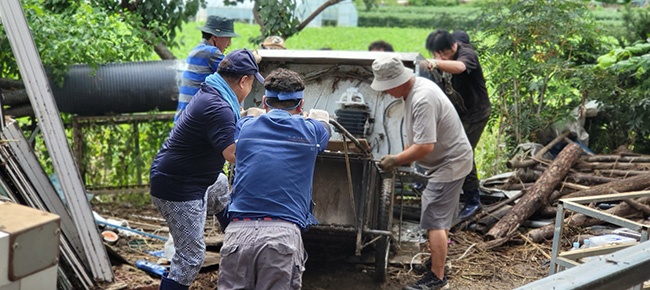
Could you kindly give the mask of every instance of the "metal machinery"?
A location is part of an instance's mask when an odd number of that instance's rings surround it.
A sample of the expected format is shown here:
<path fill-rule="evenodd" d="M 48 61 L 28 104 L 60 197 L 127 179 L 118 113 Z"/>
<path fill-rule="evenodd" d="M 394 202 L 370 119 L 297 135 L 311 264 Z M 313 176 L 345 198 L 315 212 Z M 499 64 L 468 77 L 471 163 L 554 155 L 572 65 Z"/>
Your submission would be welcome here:
<path fill-rule="evenodd" d="M 57 215 L 17 204 L 0 202 L 0 290 L 40 290 L 57 289 L 57 269 L 59 254 L 59 227 L 60 219 Z"/>
<path fill-rule="evenodd" d="M 334 129 L 327 150 L 317 158 L 313 186 L 314 213 L 319 223 L 303 235 L 306 242 L 313 241 L 334 244 L 350 243 L 354 245 L 356 255 L 369 246 L 375 250 L 375 280 L 384 282 L 385 278 L 391 241 L 393 237 L 391 229 L 395 177 L 380 171 L 376 165 L 376 159 L 387 154 L 400 152 L 404 147 L 402 127 L 403 108 L 402 101 L 369 88 L 373 78 L 371 63 L 386 52 L 347 51 L 259 50 L 262 59 L 260 66 L 262 75 L 266 75 L 276 68 L 283 67 L 300 73 L 306 83 L 304 111 L 314 108 L 328 111 Z M 244 107 L 259 106 L 264 92 L 263 86 L 256 83 L 251 94 L 245 101 Z M 401 57 L 406 67 L 417 69 L 415 64 L 424 57 L 416 53 L 401 53 Z"/>

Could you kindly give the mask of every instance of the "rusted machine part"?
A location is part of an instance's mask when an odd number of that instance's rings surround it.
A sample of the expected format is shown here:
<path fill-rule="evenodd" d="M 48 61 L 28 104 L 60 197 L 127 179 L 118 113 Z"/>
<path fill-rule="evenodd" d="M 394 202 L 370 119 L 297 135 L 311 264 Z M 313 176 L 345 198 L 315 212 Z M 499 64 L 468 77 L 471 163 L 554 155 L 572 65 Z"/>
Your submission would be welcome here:
<path fill-rule="evenodd" d="M 339 130 L 345 137 L 349 139 L 357 146 L 361 149 L 366 156 L 371 157 L 371 153 L 369 149 L 365 147 L 348 131 L 339 123 L 335 120 L 330 118 L 329 123 L 331 124 Z"/>

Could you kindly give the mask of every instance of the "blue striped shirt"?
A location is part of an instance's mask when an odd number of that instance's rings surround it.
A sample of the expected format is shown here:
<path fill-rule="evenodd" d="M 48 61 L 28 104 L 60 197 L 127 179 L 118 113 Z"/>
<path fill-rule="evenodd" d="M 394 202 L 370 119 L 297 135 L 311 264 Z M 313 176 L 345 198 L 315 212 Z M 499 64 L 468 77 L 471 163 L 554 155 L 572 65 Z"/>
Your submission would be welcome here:
<path fill-rule="evenodd" d="M 206 39 L 203 39 L 201 43 L 190 52 L 186 60 L 186 68 L 182 75 L 179 90 L 178 107 L 173 121 L 176 123 L 180 115 L 186 108 L 192 98 L 198 91 L 202 82 L 204 82 L 206 77 L 215 72 L 224 55 L 218 48 L 209 44 Z"/>

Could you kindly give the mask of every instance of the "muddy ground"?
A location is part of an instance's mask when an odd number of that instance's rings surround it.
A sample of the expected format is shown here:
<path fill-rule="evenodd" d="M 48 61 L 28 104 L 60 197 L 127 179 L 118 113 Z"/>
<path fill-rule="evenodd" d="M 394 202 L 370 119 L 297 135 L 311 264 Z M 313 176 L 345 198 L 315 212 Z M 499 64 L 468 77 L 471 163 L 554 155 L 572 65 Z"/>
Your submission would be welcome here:
<path fill-rule="evenodd" d="M 449 250 L 451 265 L 449 278 L 451 289 L 514 289 L 543 277 L 547 274 L 551 244 L 531 245 L 524 242 L 506 245 L 494 250 L 481 250 L 482 237 L 475 233 L 467 231 L 459 231 L 451 235 Z M 373 255 L 371 251 L 364 251 L 361 257 L 354 257 L 354 247 L 333 247 L 329 245 L 307 244 L 307 250 L 310 256 L 303 278 L 303 289 L 321 290 L 328 289 L 401 289 L 404 284 L 418 280 L 417 267 L 424 255 L 415 255 L 426 246 L 417 232 L 413 231 L 407 234 L 403 232 L 401 247 L 394 246 L 388 273 L 388 280 L 384 283 L 376 283 L 373 279 L 374 268 L 371 259 Z M 163 250 L 164 242 L 160 240 L 139 236 L 123 237 L 115 244 L 110 246 L 109 254 L 113 249 L 116 254 L 111 254 L 113 267 L 115 274 L 115 283 L 100 285 L 99 289 L 157 289 L 160 279 L 149 275 L 145 272 L 132 266 L 139 259 L 162 263 L 166 262 L 144 251 Z M 127 205 L 103 204 L 94 206 L 94 210 L 105 218 L 123 219 L 128 221 L 131 228 L 138 229 L 163 237 L 167 236 L 164 226 L 159 220 L 160 216 L 152 206 L 138 207 L 131 207 Z M 213 261 L 213 265 L 204 268 L 190 289 L 216 289 L 218 274 L 218 264 Z M 206 236 L 213 240 L 219 236 L 218 230 L 208 222 Z M 209 245 L 208 256 L 218 259 L 218 253 Z"/>

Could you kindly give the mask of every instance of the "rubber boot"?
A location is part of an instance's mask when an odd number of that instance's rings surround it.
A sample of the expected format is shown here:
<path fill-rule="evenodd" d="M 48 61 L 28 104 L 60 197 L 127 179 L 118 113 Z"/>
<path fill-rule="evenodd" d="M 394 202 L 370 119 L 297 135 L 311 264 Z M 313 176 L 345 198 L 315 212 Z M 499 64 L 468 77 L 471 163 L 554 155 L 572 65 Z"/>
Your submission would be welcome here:
<path fill-rule="evenodd" d="M 458 219 L 462 221 L 467 219 L 472 216 L 481 208 L 480 199 L 480 195 L 478 189 L 470 191 L 464 192 L 465 198 L 465 203 L 463 208 L 459 214 Z"/>
<path fill-rule="evenodd" d="M 168 272 L 166 272 L 162 275 L 161 279 L 162 277 L 161 283 L 159 287 L 159 290 L 188 290 L 189 286 L 182 285 L 171 279 L 167 278 L 168 274 Z"/>

